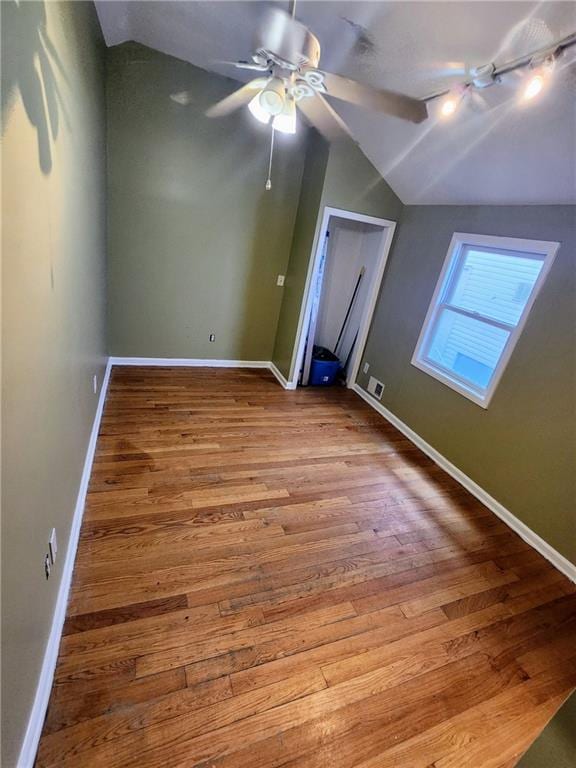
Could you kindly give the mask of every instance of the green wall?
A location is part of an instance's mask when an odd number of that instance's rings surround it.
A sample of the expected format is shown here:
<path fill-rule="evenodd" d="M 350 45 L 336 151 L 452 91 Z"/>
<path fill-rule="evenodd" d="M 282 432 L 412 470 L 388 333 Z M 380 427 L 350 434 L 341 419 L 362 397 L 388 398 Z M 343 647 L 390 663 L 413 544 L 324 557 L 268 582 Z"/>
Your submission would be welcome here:
<path fill-rule="evenodd" d="M 269 129 L 256 123 L 245 108 L 224 119 L 206 119 L 204 109 L 238 87 L 238 83 L 133 43 L 109 50 L 107 62 L 108 120 L 108 249 L 109 353 L 121 356 L 271 360 L 283 289 L 276 286 L 277 275 L 286 273 L 302 174 L 306 131 L 294 136 L 276 135 L 271 191 L 265 191 L 269 151 Z M 192 103 L 185 107 L 170 100 L 170 94 L 189 89 Z M 209 342 L 210 333 L 216 333 L 216 343 Z"/>
<path fill-rule="evenodd" d="M 301 306 L 306 287 L 310 261 L 315 250 L 324 208 L 328 206 L 397 221 L 401 215 L 402 203 L 354 142 L 339 141 L 326 148 L 326 144 L 319 138 L 310 143 L 306 161 L 306 167 L 288 269 L 288 288 L 285 292 L 278 328 L 273 360 L 285 377 L 292 377 L 295 366 L 293 351 L 298 329 Z"/>
<path fill-rule="evenodd" d="M 103 47 L 93 3 L 2 2 L 2 87 L 3 109 L 2 142 L 2 364 L 2 764 L 8 768 L 15 766 L 35 694 L 65 560 L 71 524 L 98 397 L 93 391 L 93 374 L 102 384 L 105 356 L 105 144 Z M 48 581 L 44 577 L 44 559 L 52 526 L 58 530 L 59 556 Z"/>
<path fill-rule="evenodd" d="M 328 145 L 315 131 L 311 131 L 306 153 L 303 178 L 293 236 L 283 298 L 272 359 L 284 376 L 289 376 L 301 306 L 315 235 L 329 151 Z"/>
<path fill-rule="evenodd" d="M 576 329 L 574 318 L 576 299 L 576 210 L 575 206 L 465 206 L 405 207 L 362 360 L 370 363 L 370 374 L 386 383 L 381 403 L 386 407 L 562 554 L 576 563 L 576 369 Z M 410 362 L 452 235 L 455 231 L 557 241 L 562 245 L 487 411 L 413 366 Z M 358 382 L 365 388 L 368 376 L 361 374 Z"/>
<path fill-rule="evenodd" d="M 329 206 L 364 214 L 397 221 L 402 213 L 403 206 L 400 200 L 362 152 L 357 145 L 351 142 L 339 142 L 330 146 L 329 157 L 325 177 L 321 203 L 321 207 Z"/>

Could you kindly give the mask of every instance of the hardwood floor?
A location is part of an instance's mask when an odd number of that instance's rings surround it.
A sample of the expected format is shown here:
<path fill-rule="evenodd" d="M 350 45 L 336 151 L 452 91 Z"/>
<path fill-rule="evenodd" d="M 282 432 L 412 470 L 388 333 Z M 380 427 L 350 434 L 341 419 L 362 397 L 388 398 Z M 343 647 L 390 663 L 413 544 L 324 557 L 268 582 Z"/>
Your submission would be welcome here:
<path fill-rule="evenodd" d="M 339 389 L 284 392 L 267 371 L 219 369 L 114 368 L 99 439 L 56 676 L 37 760 L 37 766 L 257 768 L 511 768 L 576 685 L 576 588 L 353 393 Z"/>

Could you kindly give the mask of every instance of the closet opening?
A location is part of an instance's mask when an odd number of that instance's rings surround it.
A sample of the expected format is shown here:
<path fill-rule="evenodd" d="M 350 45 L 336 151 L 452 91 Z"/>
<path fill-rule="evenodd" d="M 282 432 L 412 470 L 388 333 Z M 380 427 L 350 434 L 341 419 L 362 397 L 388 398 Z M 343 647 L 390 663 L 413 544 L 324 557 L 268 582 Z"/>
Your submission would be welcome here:
<path fill-rule="evenodd" d="M 300 386 L 340 384 L 352 387 L 356 379 L 376 303 L 396 222 L 327 207 L 324 211 L 304 304 L 304 316 L 300 334 L 297 340 L 295 377 Z"/>

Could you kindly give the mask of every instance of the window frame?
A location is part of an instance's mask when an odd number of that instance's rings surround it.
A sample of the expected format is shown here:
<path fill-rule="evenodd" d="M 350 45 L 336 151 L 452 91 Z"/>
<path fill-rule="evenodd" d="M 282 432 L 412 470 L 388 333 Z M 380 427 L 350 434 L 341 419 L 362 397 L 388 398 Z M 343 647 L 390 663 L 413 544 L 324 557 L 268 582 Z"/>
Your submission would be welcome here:
<path fill-rule="evenodd" d="M 487 409 L 505 370 L 524 327 L 533 305 L 547 277 L 561 243 L 557 242 L 455 232 L 453 235 L 412 356 L 411 364 L 483 408 Z M 464 262 L 463 255 L 466 248 L 471 246 L 500 251 L 504 250 L 515 252 L 524 257 L 532 255 L 543 259 L 543 265 L 516 326 L 453 305 L 443 300 L 459 275 Z M 431 331 L 436 327 L 442 311 L 447 309 L 505 330 L 510 334 L 499 359 L 489 384 L 484 393 L 457 374 L 426 358 L 424 352 L 427 347 Z"/>

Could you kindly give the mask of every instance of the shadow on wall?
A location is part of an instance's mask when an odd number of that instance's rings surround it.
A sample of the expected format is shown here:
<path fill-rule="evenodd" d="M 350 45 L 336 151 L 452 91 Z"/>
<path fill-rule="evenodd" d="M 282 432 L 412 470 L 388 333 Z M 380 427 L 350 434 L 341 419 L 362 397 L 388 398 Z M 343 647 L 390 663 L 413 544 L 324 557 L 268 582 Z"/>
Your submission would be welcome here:
<path fill-rule="evenodd" d="M 12 101 L 19 90 L 29 120 L 36 130 L 38 146 L 39 165 L 44 174 L 49 174 L 52 167 L 51 142 L 55 140 L 58 134 L 61 113 L 66 117 L 62 98 L 54 72 L 55 66 L 66 83 L 67 78 L 56 50 L 47 33 L 46 11 L 44 2 L 23 2 L 17 3 L 12 0 L 1 0 L 2 29 L 2 133 Z"/>

